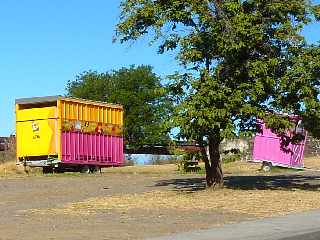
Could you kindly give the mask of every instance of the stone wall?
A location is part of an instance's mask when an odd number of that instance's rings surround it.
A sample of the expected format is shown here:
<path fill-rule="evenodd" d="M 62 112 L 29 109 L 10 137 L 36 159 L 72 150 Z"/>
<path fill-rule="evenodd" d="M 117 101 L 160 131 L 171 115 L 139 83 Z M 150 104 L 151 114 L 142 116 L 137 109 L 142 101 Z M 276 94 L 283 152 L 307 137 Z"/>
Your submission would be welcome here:
<path fill-rule="evenodd" d="M 306 142 L 304 156 L 308 157 L 315 156 L 319 156 L 320 154 L 320 140 L 315 138 L 311 136 L 308 136 L 306 140 Z"/>
<path fill-rule="evenodd" d="M 242 137 L 244 138 L 232 139 L 225 139 L 221 144 L 220 150 L 222 154 L 222 155 L 226 155 L 234 153 L 238 153 L 242 156 L 242 160 L 250 160 L 252 159 L 253 139 L 254 138 L 246 138 Z"/>

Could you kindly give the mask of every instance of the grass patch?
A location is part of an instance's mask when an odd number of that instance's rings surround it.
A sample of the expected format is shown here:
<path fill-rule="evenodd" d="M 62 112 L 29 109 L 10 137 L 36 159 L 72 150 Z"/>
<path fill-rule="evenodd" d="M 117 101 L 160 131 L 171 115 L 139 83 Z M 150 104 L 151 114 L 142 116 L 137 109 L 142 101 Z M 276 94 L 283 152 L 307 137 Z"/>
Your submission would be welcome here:
<path fill-rule="evenodd" d="M 107 168 L 103 169 L 103 173 L 114 173 L 137 174 L 178 174 L 176 173 L 185 174 L 201 174 L 201 175 L 205 174 L 205 170 L 204 163 L 199 163 L 200 170 L 196 172 L 183 172 L 178 171 L 178 165 L 174 164 L 156 165 L 142 165 L 121 167 Z M 226 174 L 249 174 L 258 173 L 259 169 L 261 168 L 261 164 L 245 162 L 231 162 L 227 163 L 223 163 L 223 169 Z"/>
<path fill-rule="evenodd" d="M 155 191 L 138 194 L 124 194 L 106 197 L 96 198 L 92 198 L 85 201 L 63 205 L 61 208 L 41 209 L 28 210 L 29 213 L 46 214 L 93 214 L 102 210 L 128 211 L 136 209 L 152 211 L 152 210 L 171 209 L 183 211 L 188 211 L 193 210 L 204 211 L 225 210 L 238 213 L 247 214 L 257 217 L 265 217 L 281 215 L 320 208 L 320 202 L 319 193 L 315 191 L 292 190 L 288 191 L 284 190 L 240 190 L 225 189 L 217 191 L 202 191 L 190 193 L 171 191 Z"/>
<path fill-rule="evenodd" d="M 103 168 L 101 172 L 105 173 L 128 174 L 151 174 L 160 175 L 177 174 L 186 175 L 190 174 L 205 175 L 205 170 L 204 163 L 199 163 L 200 170 L 194 172 L 190 172 L 178 171 L 178 164 L 151 165 L 139 165 L 133 166 L 117 167 Z M 241 175 L 256 175 L 278 173 L 288 173 L 297 171 L 298 170 L 278 167 L 273 167 L 271 173 L 264 173 L 260 171 L 261 167 L 261 163 L 256 163 L 240 161 L 235 162 L 231 162 L 223 163 L 223 168 L 224 174 L 228 175 L 232 174 Z M 15 161 L 10 161 L 0 164 L 0 176 L 26 175 L 42 175 L 42 168 L 31 168 L 27 167 L 28 174 L 24 170 L 23 166 L 17 166 Z M 50 174 L 43 175 L 48 177 L 63 176 L 82 176 L 84 175 L 77 172 L 68 172 L 64 173 Z M 319 160 L 312 160 L 313 162 L 317 162 Z"/>
<path fill-rule="evenodd" d="M 180 174 L 184 175 L 193 174 L 205 175 L 205 168 L 204 163 L 199 163 L 200 170 L 193 172 L 194 171 L 187 172 L 182 170 L 178 172 L 178 164 L 152 165 L 141 165 L 121 167 L 107 168 L 103 169 L 103 173 L 113 173 L 136 174 Z M 248 162 L 242 161 L 235 162 L 230 162 L 222 163 L 224 174 L 251 175 L 263 174 L 278 173 L 288 173 L 298 171 L 293 169 L 277 167 L 273 167 L 271 173 L 265 173 L 261 172 L 261 163 Z"/>
<path fill-rule="evenodd" d="M 273 166 L 271 169 L 271 173 L 288 173 L 292 172 L 290 173 L 302 171 L 304 170 L 300 169 L 288 168 L 277 166 Z"/>
<path fill-rule="evenodd" d="M 21 175 L 25 174 L 24 169 L 17 166 L 15 161 L 10 161 L 0 164 L 0 176 L 17 175 Z"/>
<path fill-rule="evenodd" d="M 316 156 L 312 157 L 309 157 L 304 159 L 304 166 L 307 168 L 318 170 L 320 170 L 320 156 Z"/>
<path fill-rule="evenodd" d="M 23 166 L 18 165 L 17 166 L 15 161 L 8 161 L 1 164 L 0 165 L 0 177 L 13 176 L 26 176 L 30 174 L 33 175 L 37 175 L 43 172 L 41 168 L 34 168 L 26 167 L 26 172 Z"/>
<path fill-rule="evenodd" d="M 91 176 L 95 174 L 85 174 L 78 172 L 64 172 L 62 173 L 55 173 L 41 174 L 42 176 L 47 177 L 76 177 Z"/>
<path fill-rule="evenodd" d="M 167 164 L 163 165 L 141 165 L 121 167 L 113 167 L 101 169 L 103 173 L 115 173 L 134 174 L 175 174 L 178 172 L 177 169 L 177 165 L 175 164 Z"/>
<path fill-rule="evenodd" d="M 225 174 L 235 174 L 239 175 L 246 174 L 258 174 L 261 168 L 261 164 L 259 163 L 246 162 L 239 161 L 237 162 L 222 163 L 222 167 Z"/>
<path fill-rule="evenodd" d="M 160 175 L 173 174 L 195 174 L 204 175 L 205 173 L 204 163 L 199 163 L 200 170 L 196 172 L 182 172 L 178 171 L 178 164 L 151 165 L 139 165 L 133 166 L 104 168 L 101 172 L 106 173 L 133 174 L 156 174 Z M 222 163 L 224 173 L 228 175 L 230 174 L 245 175 L 250 175 L 280 173 L 287 173 L 299 171 L 299 170 L 292 169 L 279 167 L 273 167 L 271 173 L 261 173 L 261 163 L 256 163 L 241 161 L 236 162 L 226 162 Z M 24 168 L 20 166 L 17 166 L 15 161 L 8 161 L 0 164 L 0 176 L 25 175 Z M 307 168 L 318 169 L 320 170 L 320 158 L 317 157 L 305 158 L 305 165 Z M 45 176 L 49 176 L 84 176 L 79 173 L 69 172 L 66 173 L 58 174 L 49 174 Z M 29 174 L 41 174 L 42 171 L 41 168 L 27 168 Z"/>

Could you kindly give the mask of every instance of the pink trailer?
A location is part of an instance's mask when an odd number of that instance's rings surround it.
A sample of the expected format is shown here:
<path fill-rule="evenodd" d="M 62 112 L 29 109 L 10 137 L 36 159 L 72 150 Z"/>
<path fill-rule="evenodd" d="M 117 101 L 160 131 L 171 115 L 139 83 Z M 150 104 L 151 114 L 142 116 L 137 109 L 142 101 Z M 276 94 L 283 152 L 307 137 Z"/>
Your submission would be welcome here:
<path fill-rule="evenodd" d="M 272 164 L 272 166 L 279 166 L 293 168 L 303 168 L 304 166 L 303 162 L 306 133 L 302 128 L 298 126 L 295 130 L 296 132 L 303 133 L 305 136 L 304 140 L 297 144 L 290 144 L 287 146 L 285 151 L 281 149 L 281 144 L 280 137 L 275 134 L 262 123 L 262 133 L 257 133 L 254 140 L 253 155 L 253 161 L 267 163 Z"/>

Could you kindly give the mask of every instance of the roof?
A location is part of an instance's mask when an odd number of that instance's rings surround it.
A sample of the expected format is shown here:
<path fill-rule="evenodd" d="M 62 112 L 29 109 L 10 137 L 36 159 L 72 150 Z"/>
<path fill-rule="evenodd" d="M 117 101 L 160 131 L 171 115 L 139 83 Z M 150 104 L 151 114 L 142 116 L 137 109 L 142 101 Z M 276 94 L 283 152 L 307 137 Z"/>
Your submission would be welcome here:
<path fill-rule="evenodd" d="M 105 102 L 89 100 L 85 99 L 76 98 L 70 97 L 66 97 L 59 95 L 55 96 L 49 96 L 39 97 L 23 98 L 17 99 L 15 100 L 15 104 L 23 105 L 28 104 L 47 103 L 55 102 L 59 100 L 63 100 L 72 102 L 76 102 L 85 104 L 89 104 L 96 105 L 113 107 L 118 108 L 123 108 L 123 106 L 119 104 L 114 104 Z"/>
<path fill-rule="evenodd" d="M 17 104 L 22 104 L 20 105 L 27 104 L 32 104 L 41 103 L 54 102 L 58 100 L 60 96 L 47 96 L 43 97 L 38 97 L 24 98 L 16 99 L 15 102 Z"/>

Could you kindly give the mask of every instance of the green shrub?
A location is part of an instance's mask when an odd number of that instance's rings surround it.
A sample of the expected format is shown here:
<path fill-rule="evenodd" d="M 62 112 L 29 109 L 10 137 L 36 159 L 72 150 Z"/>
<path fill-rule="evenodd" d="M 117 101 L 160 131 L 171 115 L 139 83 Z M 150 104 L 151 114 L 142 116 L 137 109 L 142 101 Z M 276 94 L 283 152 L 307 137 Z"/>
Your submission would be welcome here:
<path fill-rule="evenodd" d="M 239 161 L 241 160 L 241 154 L 239 153 L 237 154 L 229 154 L 227 155 L 222 157 L 222 161 L 223 163 L 227 163 Z"/>

